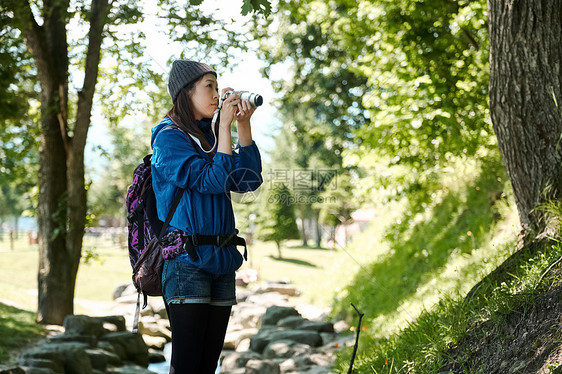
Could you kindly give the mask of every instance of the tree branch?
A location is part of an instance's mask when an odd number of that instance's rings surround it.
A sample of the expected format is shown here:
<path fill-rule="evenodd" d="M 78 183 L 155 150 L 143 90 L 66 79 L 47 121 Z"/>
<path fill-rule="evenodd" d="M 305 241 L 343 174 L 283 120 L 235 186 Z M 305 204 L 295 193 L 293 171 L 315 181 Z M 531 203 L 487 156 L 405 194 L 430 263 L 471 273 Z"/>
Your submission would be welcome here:
<path fill-rule="evenodd" d="M 467 40 L 470 45 L 477 50 L 479 50 L 479 46 L 476 40 L 475 40 L 470 32 L 464 28 L 461 27 L 461 30 L 462 34 Z"/>
<path fill-rule="evenodd" d="M 44 28 L 37 23 L 31 9 L 29 0 L 24 0 L 12 9 L 16 18 L 18 27 L 23 34 L 28 48 L 32 54 L 36 62 L 41 84 L 44 84 L 45 80 L 40 78 L 48 76 L 49 70 L 47 60 L 48 55 L 44 49 L 45 44 L 44 35 Z"/>
<path fill-rule="evenodd" d="M 103 31 L 109 11 L 108 0 L 92 0 L 90 22 L 88 48 L 86 56 L 85 73 L 82 90 L 79 92 L 78 101 L 77 115 L 74 133 L 74 144 L 77 148 L 76 151 L 82 151 L 85 146 L 87 134 L 90 123 L 91 112 L 95 90 L 95 86 L 97 81 L 100 61 L 101 57 L 101 45 L 103 38 Z"/>

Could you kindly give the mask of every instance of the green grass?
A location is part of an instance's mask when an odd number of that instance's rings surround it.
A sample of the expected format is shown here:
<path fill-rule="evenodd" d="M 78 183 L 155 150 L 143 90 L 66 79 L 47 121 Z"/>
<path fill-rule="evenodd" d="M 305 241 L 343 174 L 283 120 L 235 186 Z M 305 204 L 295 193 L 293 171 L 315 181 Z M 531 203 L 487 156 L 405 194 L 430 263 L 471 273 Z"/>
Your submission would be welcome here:
<path fill-rule="evenodd" d="M 523 253 L 510 268 L 509 275 L 504 279 L 495 278 L 487 279 L 483 282 L 475 296 L 467 300 L 460 297 L 443 297 L 432 309 L 422 312 L 415 321 L 396 334 L 383 338 L 366 337 L 362 342 L 366 348 L 357 361 L 355 367 L 357 373 L 436 373 L 442 371 L 445 363 L 459 362 L 464 368 L 463 374 L 480 374 L 479 367 L 472 367 L 468 357 L 471 352 L 461 352 L 455 357 L 449 357 L 449 349 L 460 341 L 469 331 L 483 340 L 485 334 L 494 334 L 495 329 L 500 327 L 508 316 L 516 310 L 524 313 L 525 309 L 532 305 L 536 296 L 549 287 L 553 279 L 545 279 L 539 284 L 539 280 L 546 269 L 562 255 L 562 248 L 559 243 L 554 244 L 548 243 L 535 252 Z M 343 373 L 349 361 L 349 351 L 338 358 L 338 366 Z M 475 327 L 481 325 L 486 321 L 485 328 Z"/>
<path fill-rule="evenodd" d="M 22 310 L 2 303 L 0 303 L 0 337 L 0 363 L 6 363 L 10 361 L 10 353 L 21 348 L 30 342 L 35 340 L 44 336 L 45 332 L 44 328 L 35 324 L 35 314 L 31 312 Z"/>
<path fill-rule="evenodd" d="M 111 241 L 98 238 L 87 238 L 84 243 L 84 256 L 78 272 L 75 295 L 75 313 L 85 313 L 89 311 L 88 306 L 81 306 L 82 299 L 97 302 L 110 302 L 112 298 L 112 292 L 116 285 L 130 281 L 131 271 L 127 251 L 121 248 Z M 0 267 L 4 275 L 0 278 L 0 300 L 6 300 L 25 310 L 36 311 L 37 306 L 38 245 L 29 245 L 26 237 L 22 236 L 15 243 L 15 249 L 10 251 L 6 240 L 0 242 Z"/>
<path fill-rule="evenodd" d="M 258 270 L 259 276 L 258 285 L 269 281 L 288 280 L 303 293 L 295 301 L 307 302 L 322 306 L 329 306 L 333 297 L 332 288 L 326 286 L 329 282 L 331 265 L 345 253 L 321 248 L 300 247 L 298 241 L 289 241 L 283 245 L 283 259 L 276 258 L 277 250 L 274 243 L 262 242 L 257 241 L 249 247 L 250 261 L 244 263 L 242 270 L 251 267 Z M 117 285 L 130 282 L 131 270 L 127 251 L 108 239 L 86 237 L 83 260 L 78 271 L 75 296 L 75 313 L 89 313 L 92 306 L 89 302 L 108 303 L 112 301 L 112 293 Z M 35 311 L 37 307 L 37 285 L 38 251 L 37 245 L 27 245 L 27 238 L 22 236 L 15 243 L 15 249 L 10 251 L 6 241 L 0 241 L 0 267 L 4 273 L 0 280 L 0 301 L 5 300 L 25 310 Z"/>

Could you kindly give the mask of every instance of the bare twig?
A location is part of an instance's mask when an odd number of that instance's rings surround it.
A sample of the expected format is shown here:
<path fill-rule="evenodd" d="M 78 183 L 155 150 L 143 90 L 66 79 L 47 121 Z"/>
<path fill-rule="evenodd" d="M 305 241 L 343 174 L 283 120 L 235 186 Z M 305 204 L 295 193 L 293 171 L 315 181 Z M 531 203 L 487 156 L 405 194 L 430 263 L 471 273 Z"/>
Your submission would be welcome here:
<path fill-rule="evenodd" d="M 364 314 L 359 311 L 355 306 L 356 305 L 352 304 L 351 305 L 355 310 L 357 313 L 359 317 L 356 335 L 356 339 L 351 359 L 350 366 L 348 372 L 348 374 L 352 374 L 354 361 L 358 347 L 359 340 L 359 336 L 361 329 L 361 322 L 364 315 Z"/>

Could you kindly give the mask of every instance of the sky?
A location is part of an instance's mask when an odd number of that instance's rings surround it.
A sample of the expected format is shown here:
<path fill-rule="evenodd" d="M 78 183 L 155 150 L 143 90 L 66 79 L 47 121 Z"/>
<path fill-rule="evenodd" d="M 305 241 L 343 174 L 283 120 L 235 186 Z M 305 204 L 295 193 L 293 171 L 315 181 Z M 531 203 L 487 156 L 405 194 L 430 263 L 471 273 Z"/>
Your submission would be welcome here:
<path fill-rule="evenodd" d="M 264 99 L 264 104 L 257 109 L 252 118 L 252 132 L 254 140 L 267 160 L 266 153 L 274 147 L 273 136 L 279 131 L 280 123 L 276 116 L 276 110 L 271 104 L 274 93 L 269 80 L 263 77 L 259 71 L 263 64 L 254 53 L 246 52 L 237 56 L 238 65 L 231 71 L 227 71 L 218 76 L 219 89 L 223 87 L 231 87 L 237 90 L 243 90 L 261 94 Z M 144 25 L 140 26 L 146 35 L 146 52 L 153 61 L 153 68 L 160 73 L 168 73 L 167 61 L 170 57 L 179 56 L 182 50 L 182 45 L 173 42 L 165 35 L 152 26 L 156 23 L 149 15 L 157 13 L 154 9 L 156 0 L 144 0 L 147 17 Z M 103 119 L 94 115 L 86 149 L 86 163 L 92 165 L 100 160 L 99 152 L 95 149 L 99 146 L 106 149 L 110 146 L 110 140 Z M 221 17 L 227 19 L 235 18 L 239 24 L 241 32 L 245 32 L 242 25 L 245 18 L 240 14 L 242 1 L 238 0 L 221 1 L 215 0 L 205 0 L 202 5 L 203 10 L 212 13 L 216 17 Z"/>

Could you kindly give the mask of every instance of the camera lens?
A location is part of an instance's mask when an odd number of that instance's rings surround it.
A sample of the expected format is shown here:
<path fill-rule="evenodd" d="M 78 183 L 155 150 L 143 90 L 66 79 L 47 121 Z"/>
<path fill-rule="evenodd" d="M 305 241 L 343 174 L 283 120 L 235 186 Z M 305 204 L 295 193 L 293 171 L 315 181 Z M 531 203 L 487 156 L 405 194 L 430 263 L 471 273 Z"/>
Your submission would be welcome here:
<path fill-rule="evenodd" d="M 254 104 L 257 106 L 261 106 L 263 103 L 263 99 L 261 95 L 257 94 L 256 94 L 254 98 Z"/>

